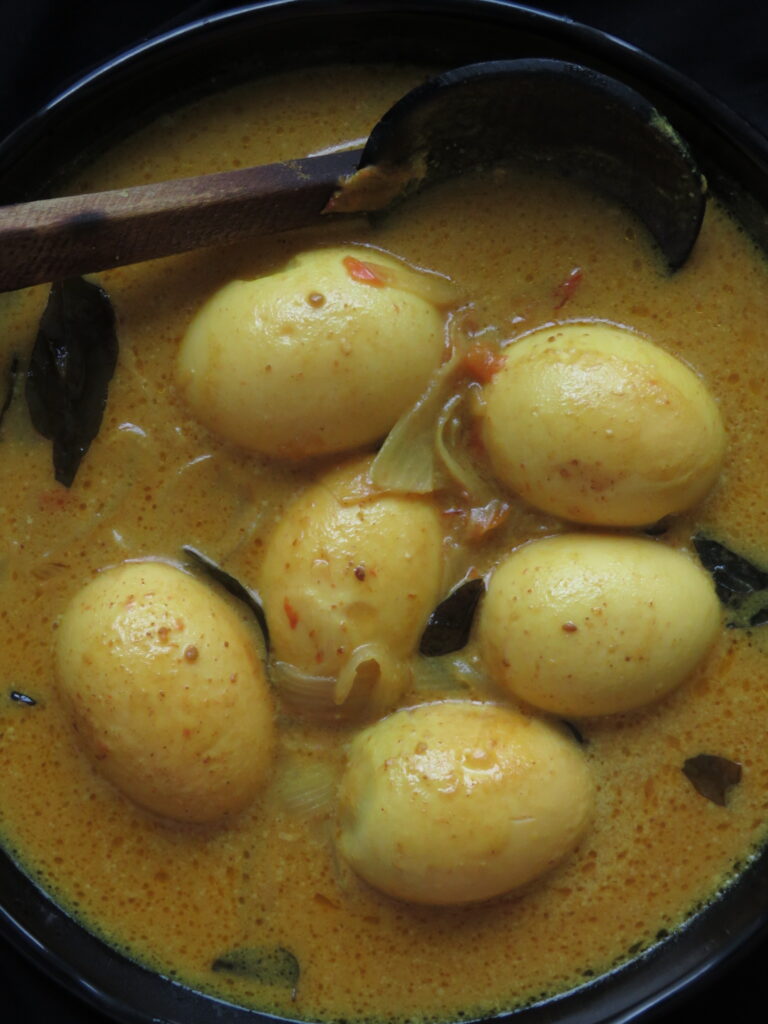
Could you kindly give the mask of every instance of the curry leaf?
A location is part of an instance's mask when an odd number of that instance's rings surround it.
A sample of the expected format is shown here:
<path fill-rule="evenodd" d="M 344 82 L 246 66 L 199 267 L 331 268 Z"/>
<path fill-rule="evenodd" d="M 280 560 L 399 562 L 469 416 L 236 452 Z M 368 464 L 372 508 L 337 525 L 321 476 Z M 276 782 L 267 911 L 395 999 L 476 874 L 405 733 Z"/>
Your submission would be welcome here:
<path fill-rule="evenodd" d="M 473 621 L 479 602 L 485 591 L 485 583 L 480 577 L 462 582 L 440 603 L 430 616 L 420 642 L 420 653 L 429 657 L 444 655 L 459 650 L 465 646 L 468 641 Z"/>
<path fill-rule="evenodd" d="M 718 597 L 731 614 L 728 624 L 731 628 L 755 627 L 768 622 L 768 572 L 728 548 L 720 542 L 698 534 L 693 540 L 694 546 L 704 567 L 712 577 Z"/>
<path fill-rule="evenodd" d="M 742 769 L 740 764 L 720 755 L 700 754 L 685 761 L 682 770 L 699 794 L 720 806 L 725 806 L 729 789 L 741 781 Z"/>
<path fill-rule="evenodd" d="M 245 947 L 232 950 L 215 960 L 211 965 L 213 971 L 231 973 L 252 978 L 262 983 L 290 988 L 294 994 L 298 985 L 300 973 L 299 963 L 295 955 L 283 947 Z"/>
<path fill-rule="evenodd" d="M 52 285 L 32 352 L 26 383 L 26 399 L 33 425 L 38 432 L 53 442 L 53 461 L 56 480 L 68 487 L 72 484 L 82 459 L 99 431 L 107 399 L 108 388 L 116 366 L 118 350 L 114 311 L 108 296 L 100 287 L 81 278 L 71 278 Z"/>
<path fill-rule="evenodd" d="M 247 587 L 236 578 L 224 570 L 211 559 L 200 551 L 190 546 L 183 546 L 183 552 L 191 558 L 196 565 L 234 597 L 244 603 L 255 616 L 264 638 L 266 650 L 269 650 L 270 642 L 267 622 L 261 600 L 257 592 Z"/>

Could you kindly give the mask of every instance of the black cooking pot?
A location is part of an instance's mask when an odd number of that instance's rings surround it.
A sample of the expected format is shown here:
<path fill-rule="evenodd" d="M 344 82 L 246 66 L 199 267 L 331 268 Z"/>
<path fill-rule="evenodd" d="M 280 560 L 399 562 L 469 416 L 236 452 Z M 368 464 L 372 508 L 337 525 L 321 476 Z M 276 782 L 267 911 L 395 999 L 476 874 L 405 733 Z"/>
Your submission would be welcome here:
<path fill-rule="evenodd" d="M 714 191 L 768 252 L 768 144 L 757 132 L 688 81 L 634 49 L 587 28 L 497 0 L 274 0 L 191 24 L 141 46 L 102 67 L 57 98 L 0 145 L 0 203 L 40 196 L 54 180 L 139 124 L 194 97 L 259 74 L 315 62 L 401 60 L 447 68 L 482 60 L 532 56 L 561 58 L 585 64 L 630 84 L 653 102 L 686 139 Z M 0 854 L 0 933 L 54 978 L 102 1012 L 120 1021 L 219 1024 L 273 1019 L 201 995 L 139 967 L 87 933 L 47 898 L 6 855 Z M 722 896 L 692 916 L 687 925 L 623 967 L 568 994 L 510 1015 L 515 1024 L 595 1024 L 645 1019 L 683 995 L 760 937 L 768 917 L 768 856 L 754 860 Z"/>

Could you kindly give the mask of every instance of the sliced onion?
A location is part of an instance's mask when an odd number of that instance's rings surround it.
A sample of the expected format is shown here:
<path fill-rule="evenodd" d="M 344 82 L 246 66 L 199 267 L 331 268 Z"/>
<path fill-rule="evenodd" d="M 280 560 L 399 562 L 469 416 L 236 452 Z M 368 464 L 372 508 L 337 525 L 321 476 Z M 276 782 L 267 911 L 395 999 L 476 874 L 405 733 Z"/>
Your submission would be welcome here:
<path fill-rule="evenodd" d="M 414 659 L 413 674 L 413 689 L 419 693 L 426 692 L 433 693 L 437 691 L 446 693 L 469 690 L 473 693 L 485 690 L 487 685 L 486 677 L 477 655 L 463 652 L 439 657 L 419 657 Z"/>
<path fill-rule="evenodd" d="M 338 707 L 343 709 L 352 717 L 368 717 L 389 710 L 403 694 L 410 682 L 411 672 L 408 664 L 394 657 L 384 644 L 368 643 L 356 648 L 339 674 L 334 697 Z"/>
<path fill-rule="evenodd" d="M 384 712 L 394 705 L 410 684 L 411 670 L 407 663 L 394 657 L 384 645 L 369 643 L 356 648 L 336 677 L 312 675 L 285 662 L 273 661 L 270 667 L 271 680 L 280 697 L 287 712 L 319 721 L 340 722 L 368 718 Z"/>
<path fill-rule="evenodd" d="M 406 493 L 427 494 L 445 487 L 452 487 L 465 494 L 471 505 L 481 507 L 499 499 L 499 490 L 493 479 L 481 469 L 466 442 L 466 426 L 473 413 L 469 403 L 476 402 L 475 388 L 468 389 L 457 384 L 456 372 L 465 347 L 454 337 L 451 358 L 441 366 L 416 404 L 398 420 L 373 461 L 370 472 L 370 481 L 378 488 Z"/>
<path fill-rule="evenodd" d="M 420 494 L 431 493 L 443 484 L 435 449 L 435 430 L 442 410 L 454 387 L 454 373 L 460 357 L 458 346 L 454 346 L 451 358 L 436 371 L 427 388 L 414 406 L 397 421 L 373 461 L 369 478 L 378 487 L 392 491 Z"/>
<path fill-rule="evenodd" d="M 270 663 L 270 674 L 271 682 L 281 698 L 288 712 L 318 719 L 332 718 L 336 709 L 334 694 L 336 683 L 335 677 L 314 675 L 305 672 L 285 662 L 274 660 Z"/>
<path fill-rule="evenodd" d="M 467 417 L 466 393 L 459 393 L 451 396 L 441 410 L 436 426 L 434 443 L 437 456 L 445 473 L 467 496 L 473 506 L 484 506 L 498 496 L 498 490 L 491 481 L 481 473 L 474 458 L 467 448 L 464 436 Z"/>
<path fill-rule="evenodd" d="M 334 810 L 339 773 L 339 768 L 335 765 L 306 754 L 302 756 L 294 754 L 287 757 L 279 767 L 272 786 L 271 795 L 277 805 L 276 809 L 302 821 L 327 817 Z"/>

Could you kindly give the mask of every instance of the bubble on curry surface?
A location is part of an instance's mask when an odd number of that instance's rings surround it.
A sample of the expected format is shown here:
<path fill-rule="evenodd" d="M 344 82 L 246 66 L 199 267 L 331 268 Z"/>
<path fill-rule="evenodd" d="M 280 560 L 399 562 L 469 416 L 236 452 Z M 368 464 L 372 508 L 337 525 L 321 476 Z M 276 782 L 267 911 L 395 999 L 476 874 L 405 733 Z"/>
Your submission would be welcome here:
<path fill-rule="evenodd" d="M 411 662 L 428 617 L 440 598 L 442 582 L 443 532 L 439 511 L 428 499 L 379 492 L 368 479 L 371 459 L 356 459 L 325 475 L 290 505 L 270 538 L 258 580 L 271 637 L 273 680 L 284 698 L 301 712 L 318 718 L 367 716 L 388 710 L 404 693 L 411 680 Z"/>
<path fill-rule="evenodd" d="M 71 705 L 77 734 L 99 772 L 136 803 L 158 815 L 187 822 L 213 822 L 243 810 L 255 797 L 270 772 L 273 744 L 273 710 L 256 639 L 251 629 L 224 598 L 188 573 L 161 561 L 129 562 L 101 572 L 75 595 L 64 612 L 57 635 L 58 684 Z"/>
<path fill-rule="evenodd" d="M 448 295 L 445 279 L 417 270 L 383 252 L 352 246 L 321 249 L 298 255 L 279 271 L 250 281 L 236 280 L 215 293 L 193 319 L 181 344 L 177 369 L 178 383 L 194 414 L 216 435 L 247 450 L 292 459 L 349 451 L 380 440 L 420 395 L 443 357 L 444 319 L 440 304 Z"/>
<path fill-rule="evenodd" d="M 592 808 L 592 784 L 586 760 L 575 741 L 555 726 L 500 705 L 463 700 L 445 700 L 399 710 L 358 734 L 351 743 L 348 765 L 340 787 L 340 851 L 356 873 L 373 887 L 397 899 L 420 904 L 449 905 L 479 902 L 503 895 L 547 873 L 573 851 L 589 825 Z"/>
<path fill-rule="evenodd" d="M 704 660 L 722 628 L 721 610 L 710 577 L 690 555 L 648 538 L 582 533 L 561 535 L 527 543 L 505 559 L 493 573 L 479 617 L 478 634 L 483 661 L 491 678 L 504 690 L 538 708 L 560 715 L 584 716 L 617 713 L 641 707 L 664 696 L 687 679 Z"/>
<path fill-rule="evenodd" d="M 505 364 L 486 388 L 481 431 L 494 472 L 500 481 L 535 506 L 554 515 L 585 524 L 622 527 L 645 525 L 693 507 L 711 490 L 721 469 L 725 447 L 725 434 L 718 406 L 697 374 L 674 356 L 627 328 L 597 321 L 555 324 L 537 330 L 504 348 Z"/>

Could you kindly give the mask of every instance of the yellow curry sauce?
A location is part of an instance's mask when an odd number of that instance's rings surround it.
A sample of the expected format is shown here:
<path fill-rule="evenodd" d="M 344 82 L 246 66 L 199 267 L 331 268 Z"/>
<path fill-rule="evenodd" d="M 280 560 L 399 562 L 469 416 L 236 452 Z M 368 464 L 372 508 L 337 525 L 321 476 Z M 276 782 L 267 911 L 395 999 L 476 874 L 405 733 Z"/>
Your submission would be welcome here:
<path fill-rule="evenodd" d="M 765 464 L 757 455 L 766 414 L 768 273 L 747 239 L 712 202 L 694 255 L 674 277 L 663 273 L 640 228 L 606 203 L 563 183 L 502 173 L 436 187 L 369 228 L 362 220 L 97 274 L 115 305 L 121 350 L 102 428 L 69 491 L 53 481 L 49 443 L 33 433 L 19 388 L 0 429 L 2 551 L 0 555 L 0 821 L 5 844 L 58 902 L 124 952 L 175 979 L 243 1004 L 305 1019 L 452 1019 L 496 1012 L 584 981 L 674 928 L 721 887 L 764 837 L 768 808 L 768 752 L 764 740 L 768 701 L 768 650 L 759 630 L 726 630 L 700 673 L 660 703 L 638 712 L 579 721 L 597 793 L 594 823 L 576 853 L 529 891 L 485 905 L 459 909 L 420 908 L 389 900 L 359 882 L 335 855 L 333 806 L 304 799 L 300 787 L 341 767 L 353 727 L 314 725 L 279 712 L 279 745 L 272 784 L 235 821 L 212 827 L 179 825 L 144 813 L 104 781 L 84 754 L 56 688 L 53 651 L 57 620 L 72 595 L 99 569 L 135 557 L 183 561 L 182 545 L 196 546 L 244 582 L 254 579 L 269 531 L 290 498 L 318 476 L 317 465 L 281 465 L 231 449 L 195 422 L 176 392 L 173 367 L 180 338 L 202 302 L 225 282 L 270 270 L 305 248 L 336 241 L 371 244 L 452 279 L 476 334 L 495 344 L 556 319 L 595 317 L 631 326 L 696 368 L 720 405 L 729 437 L 725 470 L 704 504 L 674 521 L 659 542 L 685 548 L 701 529 L 763 565 L 768 557 Z M 72 191 L 107 188 L 292 157 L 364 136 L 379 113 L 421 77 L 409 71 L 338 69 L 303 73 L 237 89 L 168 116 L 105 156 L 70 184 Z M 453 556 L 458 577 L 470 566 L 485 573 L 513 546 L 566 527 L 513 501 L 505 524 Z M 297 986 L 265 984 L 210 966 L 230 951 L 250 947 L 290 949 L 302 969 Z M 37 289 L 3 296 L 0 371 L 30 348 L 47 294 Z M 741 763 L 744 777 L 722 808 L 699 795 L 681 770 L 684 760 L 706 751 Z M 422 684 L 403 704 L 443 696 L 439 682 Z M 462 695 L 500 699 L 476 678 Z M 11 689 L 33 696 L 34 707 L 10 700 Z M 578 287 L 562 287 L 578 267 Z"/>

